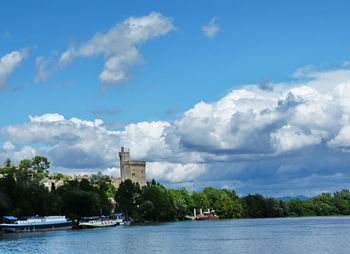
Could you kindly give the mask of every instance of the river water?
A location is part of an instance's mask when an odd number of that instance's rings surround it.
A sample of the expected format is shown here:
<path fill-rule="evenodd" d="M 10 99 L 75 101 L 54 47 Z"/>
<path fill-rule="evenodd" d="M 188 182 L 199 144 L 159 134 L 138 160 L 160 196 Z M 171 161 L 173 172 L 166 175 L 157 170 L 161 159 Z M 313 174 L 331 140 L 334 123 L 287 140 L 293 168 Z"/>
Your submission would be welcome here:
<path fill-rule="evenodd" d="M 303 218 L 252 219 L 236 220 L 202 221 L 192 221 L 165 223 L 142 226 L 119 226 L 111 228 L 78 230 L 66 230 L 10 234 L 0 234 L 0 253 L 24 253 L 28 254 L 49 253 L 126 253 L 221 253 L 252 253 L 265 254 L 270 253 L 293 254 L 321 254 L 325 253 L 344 254 L 350 253 L 350 217 L 309 217 Z"/>

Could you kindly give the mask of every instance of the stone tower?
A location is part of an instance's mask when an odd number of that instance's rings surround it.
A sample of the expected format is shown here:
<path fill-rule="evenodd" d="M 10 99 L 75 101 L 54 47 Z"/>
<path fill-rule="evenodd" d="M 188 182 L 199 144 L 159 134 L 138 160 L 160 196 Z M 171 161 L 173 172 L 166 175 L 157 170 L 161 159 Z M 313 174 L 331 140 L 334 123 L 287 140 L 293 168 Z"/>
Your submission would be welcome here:
<path fill-rule="evenodd" d="M 146 185 L 146 162 L 144 161 L 134 161 L 130 160 L 130 152 L 124 150 L 124 147 L 121 147 L 121 152 L 119 152 L 120 161 L 120 165 L 121 181 L 128 179 L 136 183 L 139 183 L 141 186 Z"/>

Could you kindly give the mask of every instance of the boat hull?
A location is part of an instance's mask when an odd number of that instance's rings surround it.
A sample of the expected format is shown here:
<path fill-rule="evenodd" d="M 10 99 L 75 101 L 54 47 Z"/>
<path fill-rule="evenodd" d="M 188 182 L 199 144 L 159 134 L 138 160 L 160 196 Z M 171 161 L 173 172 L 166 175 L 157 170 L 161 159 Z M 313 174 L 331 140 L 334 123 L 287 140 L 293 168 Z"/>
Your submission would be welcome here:
<path fill-rule="evenodd" d="M 79 223 L 79 227 L 82 228 L 96 228 L 111 227 L 121 224 L 117 221 L 96 221 L 94 222 L 83 222 Z"/>
<path fill-rule="evenodd" d="M 35 231 L 60 230 L 58 229 L 71 229 L 72 227 L 72 222 L 68 221 L 68 222 L 53 223 L 41 224 L 26 224 L 28 225 L 21 224 L 23 225 L 17 224 L 0 224 L 0 229 L 2 232 L 9 233 L 32 232 Z"/>
<path fill-rule="evenodd" d="M 195 220 L 218 220 L 219 218 L 219 216 L 213 215 L 212 216 L 200 215 L 201 216 L 197 216 L 196 215 Z"/>

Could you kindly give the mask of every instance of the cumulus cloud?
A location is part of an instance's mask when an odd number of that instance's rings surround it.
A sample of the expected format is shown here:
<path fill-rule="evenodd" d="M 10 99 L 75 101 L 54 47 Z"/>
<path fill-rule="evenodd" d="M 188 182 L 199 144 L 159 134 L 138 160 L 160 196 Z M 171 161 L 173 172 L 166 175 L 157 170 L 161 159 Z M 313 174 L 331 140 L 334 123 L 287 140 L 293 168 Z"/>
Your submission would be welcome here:
<path fill-rule="evenodd" d="M 29 121 L 21 124 L 10 125 L 2 128 L 0 133 L 4 144 L 0 153 L 1 158 L 37 153 L 46 155 L 53 161 L 53 165 L 73 171 L 98 170 L 113 175 L 117 175 L 119 164 L 118 152 L 121 145 L 130 148 L 132 159 L 146 160 L 148 176 L 171 186 L 182 186 L 203 187 L 210 184 L 216 187 L 229 186 L 237 188 L 240 193 L 261 192 L 271 195 L 292 194 L 306 194 L 305 189 L 312 193 L 322 190 L 333 190 L 350 187 L 345 179 L 350 179 L 350 97 L 350 69 L 342 69 L 319 72 L 312 70 L 312 74 L 305 72 L 298 78 L 298 82 L 270 84 L 274 89 L 261 89 L 259 84 L 247 85 L 231 91 L 221 99 L 212 103 L 200 102 L 185 112 L 181 118 L 174 121 L 158 121 L 127 124 L 120 130 L 112 132 L 102 120 L 87 121 L 77 118 L 66 119 L 61 114 L 46 114 L 39 116 L 29 116 Z"/>
<path fill-rule="evenodd" d="M 164 35 L 175 29 L 172 18 L 166 17 L 159 13 L 153 12 L 148 15 L 140 17 L 130 17 L 121 23 L 114 26 L 104 33 L 98 32 L 89 40 L 80 44 L 81 45 L 71 47 L 61 54 L 57 63 L 53 64 L 53 58 L 49 57 L 37 57 L 36 62 L 37 72 L 36 82 L 43 82 L 47 80 L 48 76 L 55 71 L 65 66 L 76 58 L 81 57 L 103 56 L 104 60 L 104 67 L 102 71 L 99 75 L 99 80 L 106 84 L 117 84 L 126 81 L 131 75 L 131 70 L 138 64 L 142 62 L 142 57 L 140 51 L 140 46 L 147 41 Z"/>
<path fill-rule="evenodd" d="M 205 36 L 211 38 L 217 37 L 216 36 L 219 31 L 220 31 L 220 27 L 216 22 L 217 19 L 214 17 L 209 21 L 208 25 L 202 27 L 202 30 Z"/>
<path fill-rule="evenodd" d="M 120 168 L 114 167 L 110 167 L 112 168 L 108 168 L 102 171 L 101 173 L 104 175 L 106 175 L 116 178 L 120 177 Z"/>
<path fill-rule="evenodd" d="M 25 49 L 18 51 L 13 51 L 0 58 L 0 91 L 4 90 L 6 86 L 8 77 L 12 74 L 12 73 L 20 64 L 27 55 L 27 51 L 28 50 Z"/>
<path fill-rule="evenodd" d="M 190 181 L 195 180 L 206 172 L 205 164 L 199 164 L 191 163 L 185 164 L 179 163 L 157 162 L 152 162 L 147 165 L 147 173 L 149 178 L 156 179 L 159 181 L 177 182 Z"/>
<path fill-rule="evenodd" d="M 29 116 L 29 122 L 23 124 L 8 126 L 2 129 L 1 133 L 5 136 L 8 141 L 15 145 L 19 145 L 24 143 L 29 144 L 46 144 L 36 149 L 38 153 L 44 154 L 52 159 L 57 167 L 73 168 L 78 169 L 113 166 L 116 155 L 118 151 L 119 137 L 117 132 L 110 131 L 105 128 L 102 120 L 97 119 L 93 121 L 87 121 L 76 118 L 66 119 L 61 115 L 57 114 L 45 114 L 41 116 Z"/>

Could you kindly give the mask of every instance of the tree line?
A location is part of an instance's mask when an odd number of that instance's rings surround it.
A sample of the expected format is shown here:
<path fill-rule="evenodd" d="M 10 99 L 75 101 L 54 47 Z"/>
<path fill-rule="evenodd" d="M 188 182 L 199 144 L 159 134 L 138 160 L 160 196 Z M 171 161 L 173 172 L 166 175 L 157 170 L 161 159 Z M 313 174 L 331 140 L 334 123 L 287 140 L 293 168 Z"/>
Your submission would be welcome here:
<path fill-rule="evenodd" d="M 72 179 L 62 174 L 49 174 L 50 163 L 45 157 L 37 156 L 29 160 L 22 160 L 18 166 L 12 165 L 10 160 L 6 160 L 4 167 L 0 169 L 0 216 L 11 215 L 15 216 L 54 215 L 65 215 L 72 219 L 78 219 L 82 217 L 110 214 L 113 209 L 126 215 L 136 221 L 167 221 L 184 220 L 186 215 L 193 215 L 193 209 L 214 210 L 217 215 L 224 219 L 241 218 L 264 218 L 298 216 L 350 215 L 350 190 L 344 190 L 333 193 L 324 193 L 305 200 L 296 199 L 286 200 L 281 200 L 256 194 L 250 194 L 239 198 L 234 190 L 218 189 L 207 187 L 203 191 L 190 193 L 185 189 L 168 189 L 153 180 L 143 187 L 129 180 L 123 181 L 117 190 L 113 185 L 111 178 L 100 174 L 96 174 L 82 180 Z M 49 188 L 43 184 L 51 179 L 63 183 L 58 187 L 53 184 Z"/>

